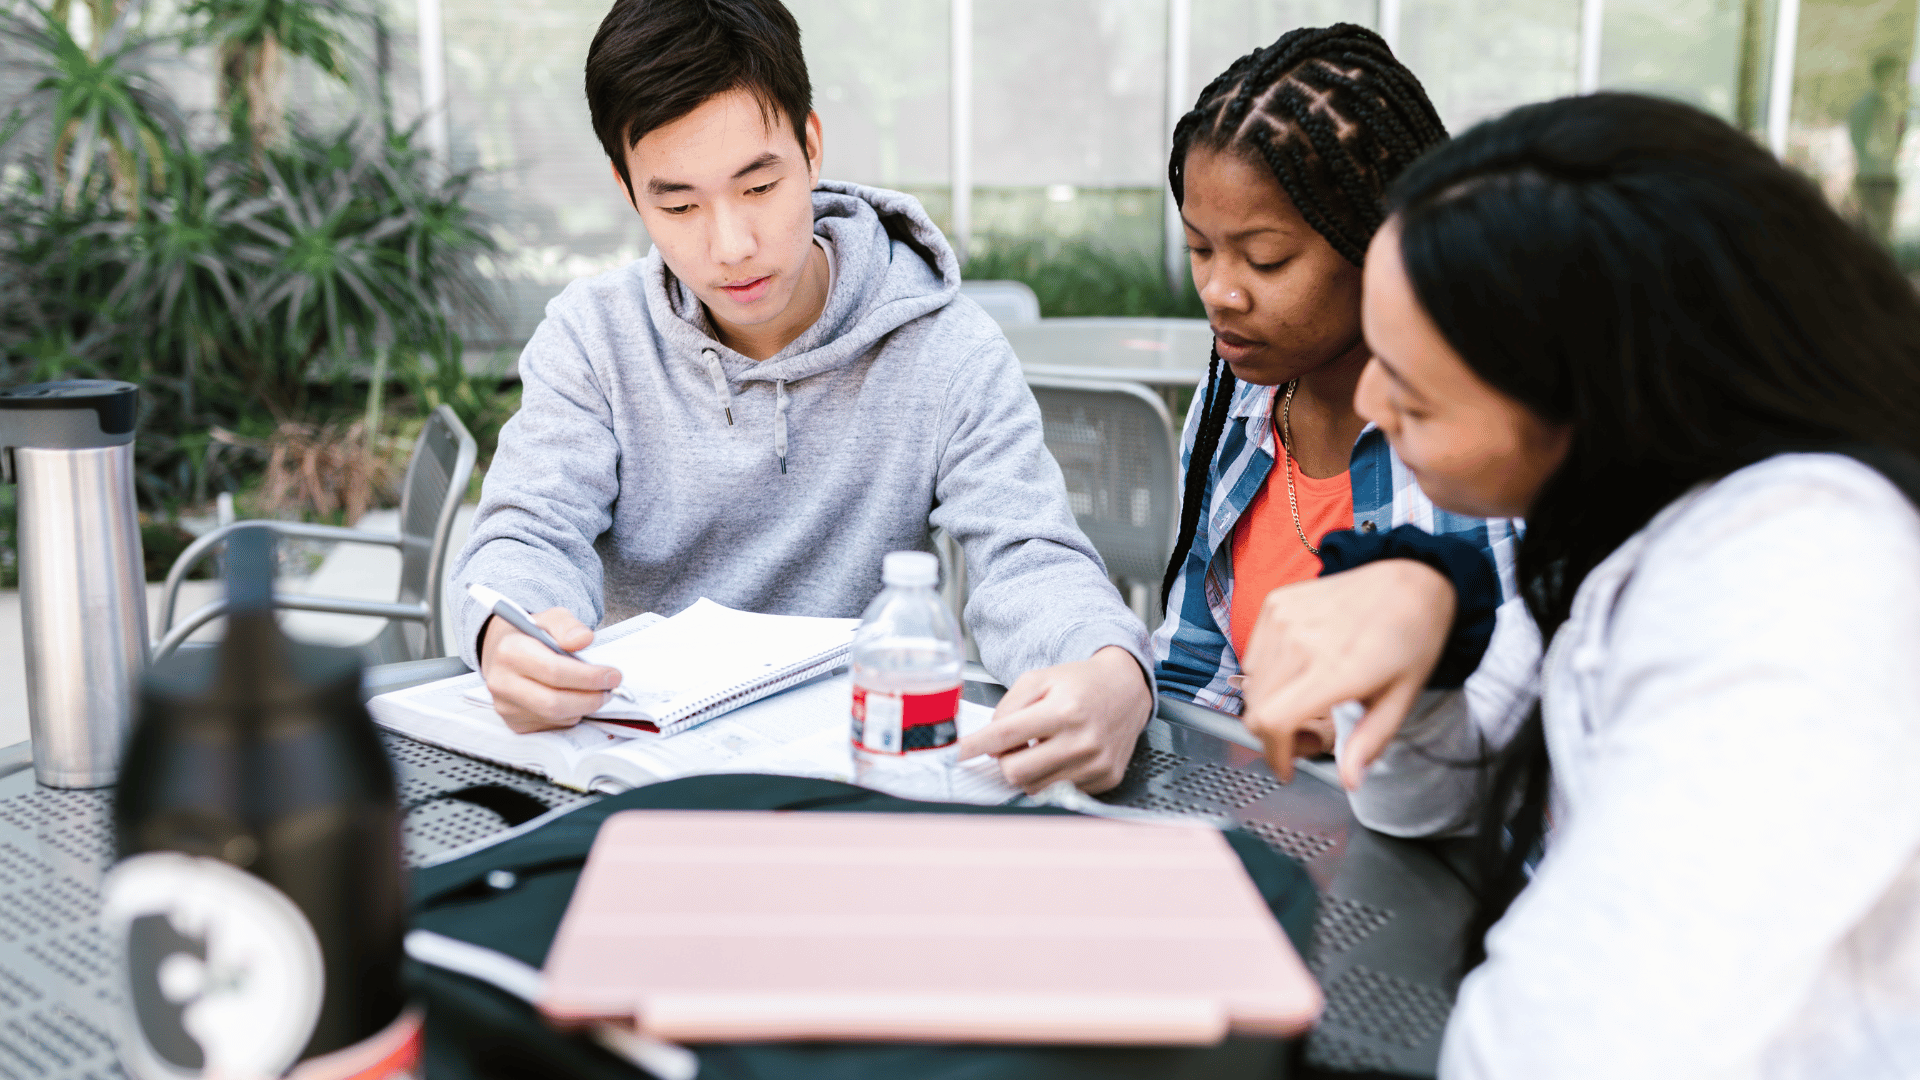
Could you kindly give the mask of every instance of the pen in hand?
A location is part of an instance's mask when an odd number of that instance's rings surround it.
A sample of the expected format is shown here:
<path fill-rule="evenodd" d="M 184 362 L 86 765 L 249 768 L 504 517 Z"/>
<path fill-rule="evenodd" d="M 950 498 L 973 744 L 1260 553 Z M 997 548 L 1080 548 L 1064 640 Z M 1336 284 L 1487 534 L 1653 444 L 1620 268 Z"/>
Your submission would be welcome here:
<path fill-rule="evenodd" d="M 469 594 L 493 614 L 557 654 L 578 660 L 582 659 L 578 655 L 565 649 L 544 629 L 539 626 L 527 611 L 511 599 L 484 585 L 472 584 L 468 588 Z M 611 691 L 612 695 L 628 702 L 636 701 L 631 691 L 621 684 Z"/>

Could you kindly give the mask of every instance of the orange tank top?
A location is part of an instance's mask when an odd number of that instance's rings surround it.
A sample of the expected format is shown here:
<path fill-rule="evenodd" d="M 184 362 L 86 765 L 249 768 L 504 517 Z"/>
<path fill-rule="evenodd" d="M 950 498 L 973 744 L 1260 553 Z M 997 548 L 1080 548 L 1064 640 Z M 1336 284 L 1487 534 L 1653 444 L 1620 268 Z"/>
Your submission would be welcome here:
<path fill-rule="evenodd" d="M 1230 614 L 1230 638 L 1237 657 L 1243 657 L 1265 596 L 1276 588 L 1319 576 L 1322 563 L 1300 542 L 1287 496 L 1287 470 L 1291 468 L 1302 529 L 1316 548 L 1327 533 L 1354 527 L 1351 481 L 1347 471 L 1322 480 L 1306 476 L 1284 453 L 1237 522 L 1231 539 L 1233 584 Z"/>

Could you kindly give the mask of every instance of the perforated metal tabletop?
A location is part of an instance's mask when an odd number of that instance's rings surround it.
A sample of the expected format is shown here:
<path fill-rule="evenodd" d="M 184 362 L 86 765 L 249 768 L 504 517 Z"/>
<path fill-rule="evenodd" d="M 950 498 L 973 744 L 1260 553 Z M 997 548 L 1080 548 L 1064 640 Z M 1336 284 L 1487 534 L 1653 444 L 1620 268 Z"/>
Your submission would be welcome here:
<path fill-rule="evenodd" d="M 1302 863 L 1324 894 L 1310 963 L 1327 991 L 1328 1010 L 1307 1044 L 1307 1061 L 1322 1068 L 1379 1070 L 1431 1076 L 1455 983 L 1449 969 L 1467 904 L 1465 888 L 1432 849 L 1368 832 L 1354 823 L 1339 790 L 1310 773 L 1282 787 L 1249 748 L 1195 728 L 1191 712 L 1184 719 L 1165 715 L 1149 724 L 1122 785 L 1106 799 L 1137 808 L 1230 815 L 1282 854 Z M 61 791 L 37 786 L 23 746 L 0 750 L 0 1080 L 98 1080 L 121 1076 L 108 1028 L 114 996 L 107 945 L 95 924 L 99 880 L 115 854 L 109 818 L 111 791 Z M 394 736 L 385 736 L 405 805 L 421 804 L 406 816 L 403 839 L 410 865 L 487 836 L 505 827 L 491 810 L 428 796 L 489 782 L 519 789 L 556 808 L 591 798 L 519 773 Z"/>

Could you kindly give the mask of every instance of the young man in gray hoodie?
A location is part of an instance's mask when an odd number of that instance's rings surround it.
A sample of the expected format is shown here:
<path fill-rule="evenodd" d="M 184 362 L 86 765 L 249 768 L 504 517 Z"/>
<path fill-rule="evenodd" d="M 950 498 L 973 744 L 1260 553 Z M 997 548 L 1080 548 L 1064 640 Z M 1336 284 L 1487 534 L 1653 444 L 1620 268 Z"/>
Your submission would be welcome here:
<path fill-rule="evenodd" d="M 1032 791 L 1063 778 L 1095 792 L 1116 784 L 1153 704 L 1146 630 L 1120 599 L 1068 508 L 1061 472 L 1043 445 L 1039 411 L 998 325 L 958 292 L 958 261 L 913 197 L 819 178 L 823 142 L 793 16 L 776 0 L 616 0 L 589 49 L 585 83 L 593 121 L 622 192 L 644 221 L 655 250 L 631 266 L 572 284 L 552 303 L 521 357 L 522 409 L 505 425 L 468 545 L 455 562 L 455 594 L 465 660 L 483 671 L 501 714 L 519 731 L 569 725 L 603 705 L 619 672 L 557 656 L 480 608 L 464 586 L 484 582 L 523 604 L 569 650 L 589 644 L 592 626 L 649 610 L 673 614 L 703 596 L 747 611 L 855 617 L 878 591 L 884 553 L 930 547 L 930 528 L 943 527 L 964 546 L 972 588 L 965 615 L 989 672 L 1013 682 L 991 725 L 962 742 L 961 755 L 997 754 L 1008 779 Z"/>

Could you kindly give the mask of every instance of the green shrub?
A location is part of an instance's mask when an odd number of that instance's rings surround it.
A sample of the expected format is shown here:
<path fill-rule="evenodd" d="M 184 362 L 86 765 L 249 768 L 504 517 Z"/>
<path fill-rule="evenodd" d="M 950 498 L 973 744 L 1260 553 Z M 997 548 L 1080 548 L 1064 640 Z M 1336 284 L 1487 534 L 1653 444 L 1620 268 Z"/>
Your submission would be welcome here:
<path fill-rule="evenodd" d="M 420 418 L 411 422 L 416 429 L 430 412 L 443 403 L 450 406 L 477 443 L 476 481 L 491 463 L 503 425 L 518 409 L 521 398 L 520 382 L 507 378 L 513 354 L 503 352 L 493 354 L 474 371 L 468 370 L 461 354 L 419 354 L 398 369 L 402 384 L 414 404 L 410 411 Z"/>
<path fill-rule="evenodd" d="M 145 579 L 150 582 L 164 581 L 173 564 L 196 539 L 195 535 L 176 522 L 150 522 L 142 523 L 140 529 Z M 202 559 L 187 575 L 189 580 L 204 580 L 213 576 L 215 559 Z"/>
<path fill-rule="evenodd" d="M 1155 257 L 1142 252 L 1113 250 L 1085 242 L 1050 243 L 1035 239 L 988 237 L 964 268 L 964 277 L 972 279 L 1009 279 L 1024 282 L 1037 294 L 1043 317 L 1160 317 L 1205 318 L 1204 308 L 1189 281 L 1180 295 L 1168 291 L 1163 268 Z"/>
<path fill-rule="evenodd" d="M 409 131 L 393 129 L 371 87 L 363 97 L 368 116 L 329 130 L 315 130 L 297 115 L 276 114 L 272 55 L 304 56 L 328 75 L 345 80 L 344 33 L 368 27 L 372 18 L 342 0 L 200 0 L 176 9 L 150 0 L 85 0 L 101 32 L 83 46 L 66 27 L 65 10 L 38 8 L 29 2 L 0 14 L 10 65 L 26 69 L 32 89 L 14 101 L 0 135 L 9 181 L 0 191 L 0 385 L 76 376 L 115 376 L 142 385 L 136 483 L 142 509 L 164 517 L 250 483 L 268 462 L 254 447 L 283 427 L 346 430 L 343 421 L 365 413 L 368 444 L 384 430 L 377 392 L 369 395 L 365 364 L 401 366 L 411 354 L 462 352 L 456 326 L 492 318 L 473 258 L 494 246 L 466 200 L 470 175 L 440 176 Z M 193 134 L 149 69 L 188 42 L 214 45 L 219 106 L 227 121 L 211 140 Z M 169 18 L 171 29 L 149 35 L 145 28 Z"/>

